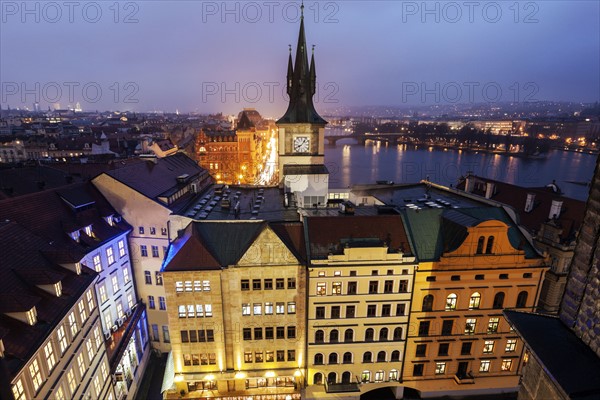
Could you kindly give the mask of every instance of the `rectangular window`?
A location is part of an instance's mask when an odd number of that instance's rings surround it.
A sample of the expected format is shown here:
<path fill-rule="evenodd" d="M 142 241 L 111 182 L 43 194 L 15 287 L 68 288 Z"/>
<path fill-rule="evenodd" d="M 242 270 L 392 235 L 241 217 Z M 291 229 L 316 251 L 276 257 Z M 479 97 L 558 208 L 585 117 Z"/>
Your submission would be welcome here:
<path fill-rule="evenodd" d="M 461 346 L 461 355 L 470 355 L 471 353 L 472 346 L 472 342 L 463 342 Z"/>
<path fill-rule="evenodd" d="M 272 315 L 273 313 L 273 303 L 271 302 L 266 302 L 265 305 L 265 315 Z"/>
<path fill-rule="evenodd" d="M 393 293 L 393 287 L 394 283 L 393 280 L 386 280 L 384 283 L 384 293 Z"/>
<path fill-rule="evenodd" d="M 389 304 L 385 304 L 383 305 L 382 306 L 382 317 L 389 317 L 391 314 L 391 305 Z"/>
<path fill-rule="evenodd" d="M 152 324 L 151 329 L 152 327 L 152 340 L 157 342 L 160 341 L 159 334 L 158 325 L 156 324 Z M 183 307 L 185 307 L 184 305 Z M 181 315 L 180 316 L 181 318 Z"/>
<path fill-rule="evenodd" d="M 277 362 L 284 362 L 285 360 L 285 351 L 283 350 L 277 350 L 276 356 L 277 358 Z"/>
<path fill-rule="evenodd" d="M 400 280 L 399 283 L 399 293 L 404 293 L 408 292 L 408 280 Z"/>
<path fill-rule="evenodd" d="M 247 363 L 252 363 L 253 361 L 253 353 L 251 352 L 244 352 L 244 362 Z"/>
<path fill-rule="evenodd" d="M 321 306 L 317 306 L 319 307 L 316 307 L 316 319 L 324 319 L 325 317 L 325 307 Z"/>
<path fill-rule="evenodd" d="M 284 279 L 282 278 L 277 278 L 276 281 L 276 288 L 277 290 L 281 290 L 284 289 Z"/>
<path fill-rule="evenodd" d="M 140 245 L 141 256 L 144 257 L 148 257 L 148 253 L 147 246 L 145 245 Z"/>
<path fill-rule="evenodd" d="M 201 342 L 206 342 L 206 331 L 204 330 L 198 330 L 198 341 Z"/>
<path fill-rule="evenodd" d="M 154 245 L 152 245 L 151 248 L 152 253 L 152 257 L 157 258 L 159 257 L 159 247 Z"/>
<path fill-rule="evenodd" d="M 418 357 L 424 357 L 426 356 L 426 352 L 427 346 L 426 344 L 417 344 L 416 349 L 415 356 Z"/>
<path fill-rule="evenodd" d="M 242 279 L 241 282 L 241 290 L 244 291 L 248 291 L 250 288 L 250 284 L 248 279 Z"/>
<path fill-rule="evenodd" d="M 265 361 L 268 362 L 273 362 L 274 360 L 274 352 L 271 350 L 267 350 L 265 353 Z"/>
<path fill-rule="evenodd" d="M 207 329 L 206 332 L 207 338 L 207 342 L 214 342 L 214 330 L 212 329 Z"/>
<path fill-rule="evenodd" d="M 341 295 L 342 293 L 342 282 L 333 282 L 332 285 L 332 294 L 335 295 Z"/>
<path fill-rule="evenodd" d="M 442 325 L 442 330 L 441 334 L 444 336 L 452 335 L 453 322 L 454 321 L 450 319 L 448 320 L 443 320 Z"/>
<path fill-rule="evenodd" d="M 276 314 L 284 314 L 285 312 L 285 303 L 283 302 L 277 302 L 276 305 Z"/>
<path fill-rule="evenodd" d="M 449 343 L 440 343 L 439 345 L 438 352 L 438 356 L 448 356 L 449 352 Z"/>
<path fill-rule="evenodd" d="M 54 349 L 52 345 L 52 342 L 48 342 L 44 348 L 44 350 L 48 371 L 52 370 L 56 363 L 56 358 L 54 353 Z"/>
<path fill-rule="evenodd" d="M 464 334 L 468 335 L 472 335 L 475 333 L 476 323 L 476 319 L 474 318 L 468 318 L 466 321 L 465 329 Z"/>
<path fill-rule="evenodd" d="M 91 290 L 89 290 L 86 295 L 86 297 L 88 308 L 89 313 L 90 311 L 91 313 L 95 306 L 94 298 Z"/>
<path fill-rule="evenodd" d="M 74 371 L 74 368 L 71 368 L 67 373 L 67 381 L 71 394 L 74 395 L 77 389 L 77 383 Z"/>
<path fill-rule="evenodd" d="M 180 330 L 181 336 L 181 342 L 183 343 L 187 343 L 189 342 L 189 338 L 188 331 L 186 330 L 182 330 L 181 332 Z"/>
<path fill-rule="evenodd" d="M 57 331 L 57 336 L 60 349 L 62 355 L 68 347 L 68 343 L 65 331 L 64 326 L 60 326 L 60 327 Z"/>
<path fill-rule="evenodd" d="M 184 291 L 183 282 L 181 281 L 177 281 L 176 284 L 176 292 L 182 292 Z"/>
<path fill-rule="evenodd" d="M 210 304 L 205 304 L 205 316 L 208 317 L 212 317 L 212 305 Z"/>
<path fill-rule="evenodd" d="M 491 360 L 482 360 L 480 365 L 479 372 L 489 372 L 490 370 L 491 364 Z"/>
<path fill-rule="evenodd" d="M 316 295 L 319 296 L 325 296 L 327 291 L 327 284 L 324 282 L 317 282 L 316 291 Z"/>
<path fill-rule="evenodd" d="M 296 357 L 295 356 L 295 350 L 288 350 L 288 361 L 295 361 Z"/>
<path fill-rule="evenodd" d="M 150 285 L 152 284 L 152 276 L 150 271 L 144 271 L 145 283 L 145 284 Z"/>
<path fill-rule="evenodd" d="M 37 360 L 33 360 L 29 367 L 29 370 L 33 385 L 34 392 L 38 393 L 37 392 L 40 387 L 42 383 L 41 370 L 40 372 L 39 364 Z"/>
<path fill-rule="evenodd" d="M 115 262 L 114 251 L 112 246 L 110 246 L 106 248 L 106 252 L 107 260 L 109 266 L 113 264 Z"/>
<path fill-rule="evenodd" d="M 356 309 L 354 305 L 348 305 L 350 306 L 346 306 L 346 318 L 354 318 L 355 316 L 355 309 Z"/>
<path fill-rule="evenodd" d="M 424 366 L 424 364 L 414 364 L 413 367 L 413 376 L 423 376 Z"/>
<path fill-rule="evenodd" d="M 128 292 L 127 295 L 127 300 L 128 308 L 131 309 L 134 305 L 133 294 L 130 292 Z"/>
<path fill-rule="evenodd" d="M 288 339 L 292 339 L 296 337 L 296 330 L 295 326 L 288 326 L 287 329 L 287 335 Z"/>
<path fill-rule="evenodd" d="M 515 339 L 508 339 L 505 348 L 505 352 L 513 352 L 516 350 L 516 346 L 517 340 Z"/>
<path fill-rule="evenodd" d="M 152 235 L 156 235 L 156 228 L 154 227 L 150 227 L 150 234 Z"/>
<path fill-rule="evenodd" d="M 484 341 L 483 354 L 489 354 L 493 353 L 494 347 L 494 341 L 492 340 L 486 340 Z"/>
<path fill-rule="evenodd" d="M 265 339 L 270 340 L 272 340 L 274 337 L 274 332 L 273 327 L 266 327 L 265 330 Z"/>
<path fill-rule="evenodd" d="M 20 379 L 16 381 L 15 385 L 12 386 L 12 393 L 15 400 L 24 400 L 25 398 L 25 393 L 22 381 L 21 379 Z"/>
<path fill-rule="evenodd" d="M 331 309 L 331 319 L 336 319 L 340 318 L 340 310 L 341 312 L 340 306 L 332 306 Z"/>
<path fill-rule="evenodd" d="M 111 276 L 111 280 L 113 291 L 113 293 L 116 293 L 120 290 L 119 285 L 117 273 L 116 273 Z"/>
<path fill-rule="evenodd" d="M 199 291 L 200 289 L 192 286 L 192 281 L 184 281 L 184 285 L 186 293 L 187 292 L 191 292 L 194 290 Z M 195 285 L 195 282 L 194 283 Z"/>
<path fill-rule="evenodd" d="M 420 336 L 428 336 L 429 334 L 430 325 L 430 321 L 422 321 L 419 323 L 418 334 Z"/>
<path fill-rule="evenodd" d="M 243 340 L 250 341 L 248 340 L 252 340 L 252 329 L 250 328 L 243 328 Z"/>
<path fill-rule="evenodd" d="M 165 343 L 170 343 L 170 337 L 169 333 L 168 326 L 164 325 L 162 326 L 163 334 L 163 338 Z"/>
<path fill-rule="evenodd" d="M 94 268 L 96 272 L 101 272 L 102 270 L 101 260 L 100 255 L 95 255 L 93 258 L 93 262 Z"/>
<path fill-rule="evenodd" d="M 253 315 L 262 315 L 262 303 L 254 303 L 253 306 Z"/>
<path fill-rule="evenodd" d="M 349 295 L 353 295 L 357 293 L 357 282 L 353 281 L 347 283 L 347 294 Z"/>
<path fill-rule="evenodd" d="M 372 304 L 367 306 L 367 317 L 374 317 L 376 316 L 376 312 L 377 306 Z"/>
<path fill-rule="evenodd" d="M 369 294 L 377 294 L 378 292 L 378 281 L 369 281 Z"/>
<path fill-rule="evenodd" d="M 124 240 L 120 240 L 118 243 L 118 247 L 119 257 L 124 257 L 126 253 L 125 251 L 125 247 Z"/>
<path fill-rule="evenodd" d="M 262 363 L 263 361 L 263 352 L 261 351 L 256 351 L 255 354 L 255 362 L 258 363 Z"/>
<path fill-rule="evenodd" d="M 188 318 L 201 317 L 205 316 L 204 315 L 204 308 L 202 304 L 197 304 L 196 303 L 195 308 L 193 304 L 189 305 L 187 305 L 187 313 Z"/>
<path fill-rule="evenodd" d="M 290 289 L 295 289 L 296 287 L 296 279 L 294 278 L 287 278 L 287 288 Z"/>
<path fill-rule="evenodd" d="M 203 287 L 203 291 L 209 291 L 211 290 L 210 285 L 210 281 L 206 280 L 203 280 L 202 283 Z"/>
<path fill-rule="evenodd" d="M 157 271 L 155 271 L 155 277 L 156 285 L 158 285 L 162 286 L 163 284 L 163 278 L 161 272 Z"/>
<path fill-rule="evenodd" d="M 264 289 L 267 290 L 272 290 L 273 288 L 273 280 L 271 279 L 265 279 L 264 282 Z"/>
<path fill-rule="evenodd" d="M 441 374 L 445 374 L 446 368 L 446 363 L 444 362 L 436 362 L 435 374 L 439 375 Z"/>
<path fill-rule="evenodd" d="M 276 338 L 279 339 L 285 339 L 285 327 L 277 327 L 276 330 Z"/>
<path fill-rule="evenodd" d="M 198 341 L 198 337 L 197 332 L 196 330 L 190 330 L 189 333 L 190 342 L 194 343 Z"/>
<path fill-rule="evenodd" d="M 144 234 L 144 228 L 143 226 L 139 226 L 138 230 L 139 234 Z"/>
<path fill-rule="evenodd" d="M 295 314 L 296 312 L 296 303 L 294 302 L 288 302 L 287 307 L 287 313 L 290 314 Z"/>
<path fill-rule="evenodd" d="M 253 287 L 253 290 L 261 290 L 261 280 L 259 279 L 253 279 L 252 283 Z"/>
<path fill-rule="evenodd" d="M 148 303 L 149 309 L 155 309 L 155 300 L 154 296 L 150 295 L 148 297 Z"/>
<path fill-rule="evenodd" d="M 263 338 L 263 332 L 261 327 L 257 327 L 255 328 L 254 329 L 254 340 L 262 340 Z"/>
<path fill-rule="evenodd" d="M 499 318 L 497 317 L 492 317 L 489 319 L 487 332 L 488 334 L 495 333 L 498 331 L 499 322 Z"/>
<path fill-rule="evenodd" d="M 513 359 L 504 359 L 502 360 L 501 369 L 503 371 L 511 371 Z"/>
<path fill-rule="evenodd" d="M 103 284 L 101 284 L 98 289 L 99 289 L 100 299 L 102 304 L 108 300 L 108 298 L 105 285 Z"/>
<path fill-rule="evenodd" d="M 130 282 L 131 280 L 128 266 L 126 266 L 122 269 L 124 282 L 126 284 Z"/>
<path fill-rule="evenodd" d="M 243 303 L 242 306 L 242 314 L 243 316 L 247 316 L 251 315 L 251 312 L 250 303 Z"/>
<path fill-rule="evenodd" d="M 159 309 L 162 310 L 166 310 L 166 301 L 165 297 L 159 296 Z"/>
<path fill-rule="evenodd" d="M 178 308 L 178 312 L 179 318 L 185 318 L 186 316 L 186 306 L 184 305 L 179 305 Z"/>
<path fill-rule="evenodd" d="M 402 303 L 396 305 L 396 316 L 401 316 L 405 315 L 405 313 L 406 305 Z"/>
<path fill-rule="evenodd" d="M 161 228 L 161 235 L 166 236 L 167 236 L 167 228 L 163 228 L 165 227 Z"/>

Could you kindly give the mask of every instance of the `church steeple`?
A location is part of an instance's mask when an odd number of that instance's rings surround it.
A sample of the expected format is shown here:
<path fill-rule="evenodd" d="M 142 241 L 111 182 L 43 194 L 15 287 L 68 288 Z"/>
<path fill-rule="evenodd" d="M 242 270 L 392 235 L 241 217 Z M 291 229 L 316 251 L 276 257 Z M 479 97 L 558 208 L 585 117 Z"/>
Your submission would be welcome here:
<path fill-rule="evenodd" d="M 301 8 L 300 27 L 293 70 L 292 65 L 291 50 L 288 61 L 287 92 L 290 97 L 288 109 L 284 115 L 276 123 L 316 123 L 325 124 L 327 123 L 315 110 L 312 98 L 316 90 L 316 73 L 314 65 L 314 46 L 310 67 L 309 66 L 303 15 L 304 7 L 303 2 Z"/>

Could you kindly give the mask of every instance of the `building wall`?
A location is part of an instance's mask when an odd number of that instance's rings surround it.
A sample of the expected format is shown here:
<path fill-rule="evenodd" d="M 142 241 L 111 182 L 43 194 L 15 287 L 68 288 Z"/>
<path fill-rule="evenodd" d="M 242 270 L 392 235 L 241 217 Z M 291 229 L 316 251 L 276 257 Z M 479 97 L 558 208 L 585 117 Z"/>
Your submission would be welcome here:
<path fill-rule="evenodd" d="M 442 391 L 458 393 L 467 390 L 483 393 L 517 390 L 523 345 L 502 316 L 502 308 L 519 308 L 525 310 L 533 310 L 539 295 L 539 288 L 546 268 L 541 258 L 525 259 L 524 251 L 513 248 L 508 240 L 508 227 L 503 222 L 490 220 L 468 229 L 468 235 L 465 241 L 455 250 L 442 256 L 438 262 L 421 262 L 416 273 L 403 376 L 406 386 L 416 388 L 425 395 Z M 475 254 L 480 236 L 484 238 L 486 244 L 494 236 L 492 253 Z M 503 302 L 494 304 L 500 291 L 505 294 Z M 518 297 L 527 292 L 526 301 L 518 305 Z M 426 296 L 432 299 L 428 308 Z"/>
<path fill-rule="evenodd" d="M 35 354 L 11 382 L 13 394 L 16 400 L 52 398 L 56 400 L 78 398 L 86 394 L 92 399 L 115 399 L 109 372 L 109 365 L 105 349 L 100 318 L 94 296 L 94 289 L 90 286 L 67 312 L 64 318 L 60 321 Z M 39 381 L 41 385 L 36 391 L 32 372 L 39 370 Z M 73 314 L 77 324 L 72 325 L 69 318 Z"/>
<path fill-rule="evenodd" d="M 563 400 L 569 399 L 552 381 L 545 372 L 543 368 L 535 357 L 529 357 L 529 360 L 522 370 L 522 377 L 520 389 L 518 395 L 518 400 L 544 400 L 548 399 Z"/>
<path fill-rule="evenodd" d="M 388 253 L 387 247 L 370 247 L 366 248 L 346 248 L 342 255 L 329 255 L 327 260 L 312 260 L 309 276 L 308 300 L 308 385 L 317 385 L 339 383 L 353 383 L 386 382 L 384 386 L 390 386 L 390 382 L 400 382 L 406 336 L 409 329 L 408 318 L 415 265 L 415 257 L 406 257 L 399 253 Z M 312 394 L 316 398 L 325 394 L 313 389 Z M 371 358 L 364 359 L 366 352 L 371 353 Z M 367 336 L 367 331 L 372 331 L 372 336 Z"/>

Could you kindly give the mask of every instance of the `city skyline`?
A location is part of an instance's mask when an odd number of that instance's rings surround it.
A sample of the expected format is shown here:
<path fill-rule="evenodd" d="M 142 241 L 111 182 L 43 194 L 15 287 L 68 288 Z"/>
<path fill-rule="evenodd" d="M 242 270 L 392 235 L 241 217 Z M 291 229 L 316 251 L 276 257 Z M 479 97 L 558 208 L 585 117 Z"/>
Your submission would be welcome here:
<path fill-rule="evenodd" d="M 84 110 L 173 111 L 207 113 L 215 112 L 236 113 L 244 107 L 255 107 L 266 116 L 277 118 L 286 110 L 285 75 L 290 38 L 298 34 L 299 2 L 194 2 L 168 3 L 155 1 L 122 3 L 86 2 L 67 6 L 61 3 L 2 3 L 0 80 L 2 84 L 2 108 L 31 108 L 37 100 L 42 110 L 59 103 L 62 109 L 79 102 Z M 323 109 L 345 106 L 389 105 L 409 107 L 430 104 L 492 103 L 498 101 L 523 102 L 540 100 L 594 102 L 600 97 L 600 76 L 598 2 L 512 2 L 429 2 L 305 2 L 307 45 L 315 47 L 317 81 L 316 108 Z"/>

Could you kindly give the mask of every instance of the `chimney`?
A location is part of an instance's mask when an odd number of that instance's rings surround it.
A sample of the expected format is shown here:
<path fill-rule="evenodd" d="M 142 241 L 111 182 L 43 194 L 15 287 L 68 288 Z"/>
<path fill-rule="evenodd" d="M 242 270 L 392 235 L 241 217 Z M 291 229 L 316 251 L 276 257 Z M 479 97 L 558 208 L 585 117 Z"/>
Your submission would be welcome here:
<path fill-rule="evenodd" d="M 550 220 L 551 219 L 558 219 L 560 216 L 561 211 L 563 202 L 559 200 L 552 200 L 552 203 L 549 215 Z"/>
<path fill-rule="evenodd" d="M 524 211 L 527 212 L 531 212 L 534 206 L 535 198 L 535 194 L 529 193 L 528 192 L 527 197 Z"/>
<path fill-rule="evenodd" d="M 488 182 L 486 184 L 486 188 L 485 197 L 486 199 L 490 199 L 494 193 L 495 185 L 494 183 Z"/>

